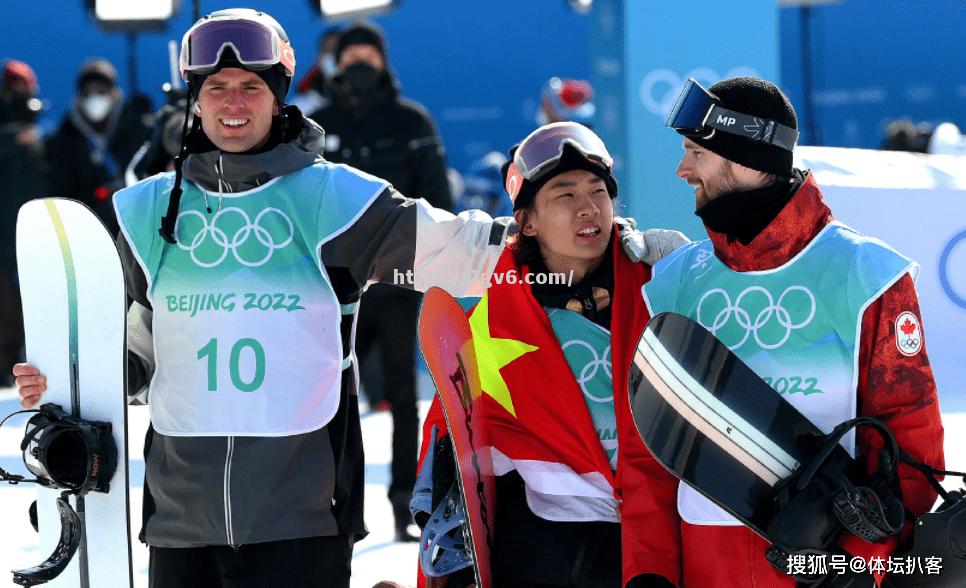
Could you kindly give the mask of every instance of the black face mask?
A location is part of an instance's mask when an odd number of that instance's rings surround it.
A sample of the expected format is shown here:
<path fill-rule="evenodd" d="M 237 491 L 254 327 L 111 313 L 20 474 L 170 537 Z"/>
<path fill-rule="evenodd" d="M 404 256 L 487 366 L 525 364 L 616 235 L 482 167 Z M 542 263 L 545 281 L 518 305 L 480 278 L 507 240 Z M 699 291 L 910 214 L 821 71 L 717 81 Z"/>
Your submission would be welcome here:
<path fill-rule="evenodd" d="M 382 79 L 384 72 L 376 69 L 365 63 L 355 63 L 344 69 L 341 75 L 342 79 L 347 83 L 353 93 L 362 93 L 370 91 L 378 87 Z"/>
<path fill-rule="evenodd" d="M 36 121 L 40 111 L 40 102 L 28 95 L 14 94 L 0 98 L 0 118 L 7 122 L 26 123 L 32 123 Z"/>

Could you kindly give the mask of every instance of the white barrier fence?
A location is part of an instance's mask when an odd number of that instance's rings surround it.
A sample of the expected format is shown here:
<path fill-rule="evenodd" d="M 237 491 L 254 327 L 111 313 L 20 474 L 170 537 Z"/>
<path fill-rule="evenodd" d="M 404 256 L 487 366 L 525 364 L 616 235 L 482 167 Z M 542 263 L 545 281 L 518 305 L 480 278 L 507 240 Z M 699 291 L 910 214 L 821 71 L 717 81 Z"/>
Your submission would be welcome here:
<path fill-rule="evenodd" d="M 796 151 L 796 167 L 812 170 L 836 218 L 865 234 L 882 239 L 922 265 L 917 287 L 923 318 L 927 349 L 939 388 L 943 412 L 966 410 L 966 264 L 966 157 L 820 147 L 798 147 Z"/>

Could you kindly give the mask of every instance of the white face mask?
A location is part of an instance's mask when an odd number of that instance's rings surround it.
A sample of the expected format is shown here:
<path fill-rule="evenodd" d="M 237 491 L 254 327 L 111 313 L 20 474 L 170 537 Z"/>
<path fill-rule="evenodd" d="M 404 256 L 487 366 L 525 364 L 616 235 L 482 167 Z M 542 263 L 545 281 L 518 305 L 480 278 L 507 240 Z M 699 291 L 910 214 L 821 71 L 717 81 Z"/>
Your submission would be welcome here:
<path fill-rule="evenodd" d="M 112 109 L 114 105 L 114 100 L 111 96 L 104 94 L 91 94 L 82 100 L 80 107 L 86 118 L 92 122 L 97 123 L 101 122 L 105 119 Z"/>
<path fill-rule="evenodd" d="M 338 67 L 334 55 L 330 54 L 323 54 L 319 60 L 319 67 L 326 77 L 330 78 L 335 76 L 338 72 Z"/>

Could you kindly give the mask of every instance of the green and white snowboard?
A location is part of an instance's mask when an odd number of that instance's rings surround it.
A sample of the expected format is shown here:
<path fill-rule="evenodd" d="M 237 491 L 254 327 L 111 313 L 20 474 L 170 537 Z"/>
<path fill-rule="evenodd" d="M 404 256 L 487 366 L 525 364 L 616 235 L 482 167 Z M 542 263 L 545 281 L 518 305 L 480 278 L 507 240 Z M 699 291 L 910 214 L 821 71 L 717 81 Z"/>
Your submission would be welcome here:
<path fill-rule="evenodd" d="M 99 219 L 84 204 L 68 199 L 48 198 L 30 201 L 20 209 L 17 225 L 17 258 L 24 317 L 27 361 L 46 375 L 48 388 L 40 402 L 59 404 L 66 411 L 85 419 L 111 422 L 117 451 L 117 468 L 107 493 L 92 492 L 80 499 L 71 498 L 71 503 L 83 522 L 81 545 L 67 568 L 46 587 L 132 587 L 126 414 L 125 365 L 126 294 L 121 264 L 114 241 Z M 37 502 L 40 538 L 39 550 L 45 558 L 57 544 L 60 534 L 60 519 L 55 502 L 60 491 L 39 486 Z"/>

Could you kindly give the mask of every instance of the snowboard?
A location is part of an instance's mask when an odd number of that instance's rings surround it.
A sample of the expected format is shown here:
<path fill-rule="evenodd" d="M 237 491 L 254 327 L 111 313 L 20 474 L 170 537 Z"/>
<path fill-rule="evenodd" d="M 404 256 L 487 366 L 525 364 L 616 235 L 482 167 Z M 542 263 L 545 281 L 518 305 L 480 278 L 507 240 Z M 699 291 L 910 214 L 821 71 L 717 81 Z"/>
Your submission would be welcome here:
<path fill-rule="evenodd" d="M 433 287 L 425 294 L 420 313 L 418 331 L 419 344 L 433 378 L 444 413 L 456 460 L 457 477 L 468 520 L 467 543 L 472 550 L 477 588 L 488 588 L 492 585 L 489 556 L 493 538 L 495 515 L 495 491 L 492 461 L 485 426 L 484 404 L 480 401 L 481 388 L 470 326 L 464 310 L 454 298 L 441 289 Z"/>
<path fill-rule="evenodd" d="M 636 426 L 648 449 L 669 471 L 770 542 L 768 524 L 776 514 L 780 484 L 804 463 L 810 462 L 826 435 L 700 324 L 682 315 L 662 312 L 651 319 L 636 348 L 629 381 L 630 406 Z M 829 459 L 846 472 L 855 468 L 855 462 L 840 444 L 832 449 Z"/>
<path fill-rule="evenodd" d="M 45 586 L 71 588 L 132 586 L 127 440 L 126 365 L 126 297 L 121 263 L 113 239 L 98 217 L 81 203 L 60 197 L 29 201 L 18 211 L 16 242 L 18 270 L 23 308 L 27 361 L 46 375 L 48 388 L 40 403 L 56 403 L 69 413 L 90 420 L 110 422 L 117 451 L 117 468 L 107 493 L 91 492 L 80 498 L 71 495 L 70 501 L 81 520 L 81 544 L 66 569 Z M 40 536 L 37 565 L 52 552 L 60 536 L 60 519 L 56 504 L 60 490 L 37 487 L 37 511 Z"/>

